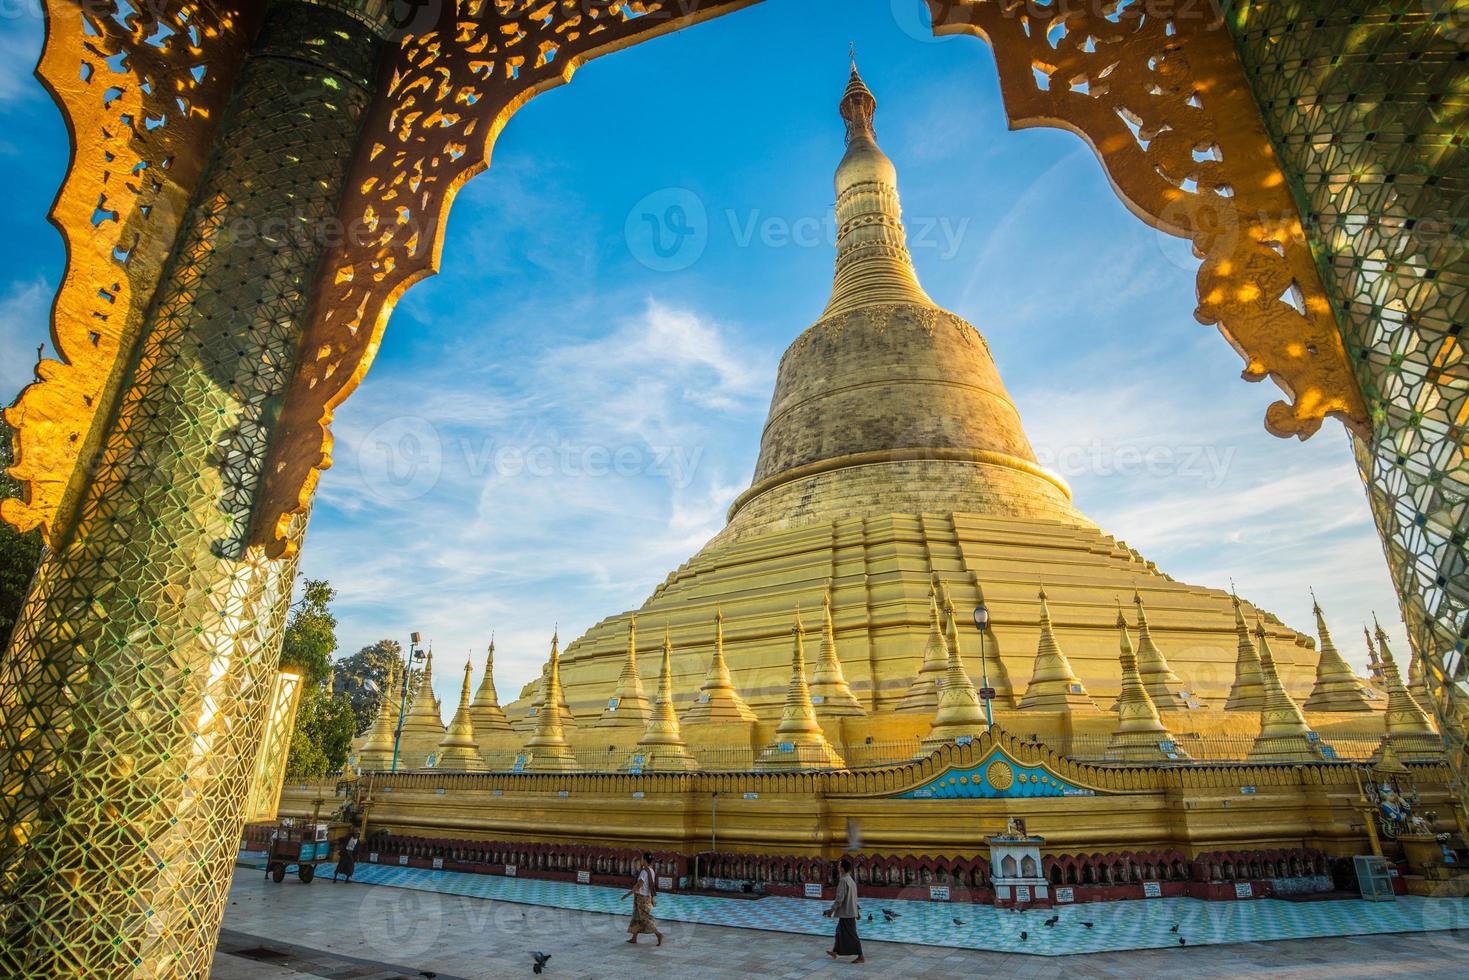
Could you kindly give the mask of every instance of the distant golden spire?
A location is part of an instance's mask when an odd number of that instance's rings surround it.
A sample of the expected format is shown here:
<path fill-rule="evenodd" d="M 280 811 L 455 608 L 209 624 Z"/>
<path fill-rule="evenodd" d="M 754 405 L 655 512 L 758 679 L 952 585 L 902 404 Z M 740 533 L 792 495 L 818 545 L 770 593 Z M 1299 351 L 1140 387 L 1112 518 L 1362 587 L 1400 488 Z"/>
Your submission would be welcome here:
<path fill-rule="evenodd" d="M 1019 705 L 1020 710 L 1045 710 L 1069 712 L 1073 710 L 1095 710 L 1096 706 L 1087 693 L 1054 635 L 1046 592 L 1042 586 L 1038 593 L 1040 626 L 1041 630 L 1031 678 L 1025 694 Z"/>
<path fill-rule="evenodd" d="M 1121 672 L 1121 683 L 1119 697 L 1113 709 L 1118 712 L 1118 721 L 1103 757 L 1111 761 L 1159 762 L 1187 759 L 1187 755 L 1175 746 L 1171 750 L 1172 760 L 1166 743 L 1171 743 L 1171 734 L 1163 723 L 1139 672 L 1137 659 L 1128 633 L 1128 627 L 1119 603 L 1116 624 L 1119 634 L 1119 660 Z"/>
<path fill-rule="evenodd" d="M 838 768 L 844 765 L 842 758 L 830 744 L 817 720 L 806 680 L 802 625 L 798 606 L 793 627 L 792 672 L 781 720 L 778 725 L 771 743 L 767 745 L 756 762 L 756 769 L 787 769 Z"/>
<path fill-rule="evenodd" d="M 1309 727 L 1299 707 L 1286 691 L 1279 677 L 1262 619 L 1257 616 L 1256 638 L 1261 665 L 1264 695 L 1260 719 L 1261 728 L 1247 756 L 1249 762 L 1284 762 L 1315 761 L 1324 758 L 1319 741 Z"/>
<path fill-rule="evenodd" d="M 1372 682 L 1380 688 L 1385 684 L 1385 678 L 1381 662 L 1370 632 L 1364 622 L 1363 632 L 1368 654 L 1368 667 Z"/>
<path fill-rule="evenodd" d="M 477 737 L 483 737 L 496 733 L 512 732 L 512 728 L 501 707 L 493 679 L 495 644 L 493 636 L 487 650 L 484 672 L 480 685 L 470 706 L 471 717 Z"/>
<path fill-rule="evenodd" d="M 739 694 L 733 682 L 724 656 L 723 635 L 723 612 L 716 608 L 714 648 L 709 667 L 697 698 L 684 714 L 682 722 L 688 724 L 731 721 L 752 722 L 756 720 L 756 716 Z"/>
<path fill-rule="evenodd" d="M 645 729 L 653 715 L 653 710 L 645 694 L 638 669 L 636 645 L 636 616 L 629 616 L 627 651 L 614 693 L 596 724 L 600 727 Z"/>
<path fill-rule="evenodd" d="M 853 63 L 849 83 L 839 108 L 847 130 L 847 152 L 836 173 L 838 237 L 838 253 L 834 290 L 823 319 L 873 305 L 904 303 L 934 306 L 920 284 L 913 266 L 902 221 L 896 167 L 877 145 L 874 122 L 877 102 Z"/>
<path fill-rule="evenodd" d="M 1387 642 L 1385 632 L 1377 625 L 1378 641 L 1387 697 L 1387 705 L 1384 715 L 1386 733 L 1384 744 L 1388 742 L 1401 753 L 1415 759 L 1443 757 L 1444 744 L 1427 713 L 1406 688 Z"/>
<path fill-rule="evenodd" d="M 547 707 L 538 714 L 535 734 L 525 743 L 521 754 L 524 760 L 522 767 L 523 771 L 575 771 L 578 767 L 574 751 L 565 736 L 560 713 Z M 559 672 L 559 636 L 553 633 L 550 657 L 547 665 L 545 690 L 546 694 L 545 705 L 550 706 L 560 703 L 562 696 Z"/>
<path fill-rule="evenodd" d="M 488 768 L 481 757 L 471 717 L 471 682 L 472 662 L 467 658 L 464 674 L 459 704 L 445 734 L 439 743 L 437 757 L 433 768 L 450 771 L 483 771 Z"/>
<path fill-rule="evenodd" d="M 824 620 L 822 649 L 810 685 L 810 694 L 818 717 L 865 716 L 866 711 L 846 682 L 837 652 L 831 606 L 830 581 L 823 597 Z"/>
<path fill-rule="evenodd" d="M 357 767 L 364 771 L 386 770 L 391 766 L 398 713 L 397 663 L 389 666 L 380 702 L 367 736 L 358 752 Z"/>
<path fill-rule="evenodd" d="M 1243 615 L 1238 595 L 1232 595 L 1237 641 L 1237 655 L 1234 681 L 1225 705 L 1225 710 L 1250 711 L 1257 712 L 1264 706 L 1264 688 L 1259 656 L 1251 639 L 1249 630 Z"/>
<path fill-rule="evenodd" d="M 1331 637 L 1320 605 L 1312 591 L 1313 609 L 1320 641 L 1320 649 L 1313 688 L 1303 705 L 1304 710 L 1321 711 L 1371 711 L 1372 707 L 1362 684 L 1337 650 Z"/>
<path fill-rule="evenodd" d="M 919 671 L 904 697 L 895 708 L 899 712 L 933 712 L 938 706 L 938 693 L 947 670 L 948 652 L 941 621 L 937 596 L 937 584 L 931 584 L 929 592 L 930 606 L 929 634 L 921 657 Z"/>
<path fill-rule="evenodd" d="M 691 772 L 700 767 L 684 741 L 674 709 L 671 673 L 671 638 L 666 624 L 658 692 L 646 730 L 634 749 L 634 756 L 642 756 L 641 771 L 668 771 Z"/>
<path fill-rule="evenodd" d="M 930 732 L 920 742 L 924 754 L 935 751 L 940 745 L 952 743 L 960 737 L 977 737 L 988 730 L 983 703 L 964 665 L 957 627 L 955 608 L 945 588 L 942 592 L 947 626 L 947 662 L 944 683 L 938 694 L 938 705 Z"/>
<path fill-rule="evenodd" d="M 1139 638 L 1136 657 L 1141 679 L 1155 705 L 1161 710 L 1185 710 L 1189 708 L 1183 682 L 1171 668 L 1162 652 L 1153 640 L 1143 601 L 1138 591 L 1134 590 L 1133 599 L 1138 619 Z"/>

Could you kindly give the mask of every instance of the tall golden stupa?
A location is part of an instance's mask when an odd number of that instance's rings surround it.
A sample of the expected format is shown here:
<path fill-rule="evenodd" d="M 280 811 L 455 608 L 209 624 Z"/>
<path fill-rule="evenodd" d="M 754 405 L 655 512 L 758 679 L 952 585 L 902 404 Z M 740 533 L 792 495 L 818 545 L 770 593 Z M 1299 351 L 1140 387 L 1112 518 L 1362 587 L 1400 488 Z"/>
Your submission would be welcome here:
<path fill-rule="evenodd" d="M 931 626 L 931 586 L 935 576 L 962 611 L 984 602 L 992 615 L 982 652 L 976 635 L 965 640 L 967 669 L 994 689 L 997 721 L 1020 708 L 1049 618 L 1050 645 L 1059 643 L 1085 697 L 1031 699 L 1016 730 L 1045 730 L 1042 716 L 1084 713 L 1093 700 L 1105 734 L 1107 713 L 1121 691 L 1115 614 L 1119 600 L 1146 619 L 1148 660 L 1138 657 L 1144 680 L 1173 678 L 1173 690 L 1149 689 L 1161 712 L 1223 707 L 1234 684 L 1238 646 L 1231 594 L 1175 581 L 1079 512 L 1064 481 L 1040 466 L 987 343 L 974 327 L 932 301 L 917 278 L 902 225 L 896 167 L 878 145 L 873 124 L 877 101 L 854 67 L 840 107 L 848 145 L 836 174 L 838 251 L 832 295 L 821 318 L 794 341 L 782 358 L 753 482 L 733 503 L 726 528 L 661 584 L 641 608 L 605 619 L 567 647 L 560 668 L 568 704 L 578 724 L 590 730 L 615 694 L 624 667 L 631 618 L 672 631 L 672 685 L 681 713 L 696 703 L 714 654 L 717 613 L 722 610 L 724 657 L 738 693 L 764 724 L 778 721 L 788 692 L 792 609 L 830 604 L 841 674 L 866 716 L 842 715 L 841 725 L 871 728 L 864 737 L 919 737 L 932 718 L 922 711 L 893 715 L 921 669 Z M 1283 684 L 1304 699 L 1312 687 L 1317 657 L 1312 641 L 1265 615 Z M 686 731 L 689 740 L 744 741 L 725 721 L 721 733 Z M 506 709 L 512 718 L 525 715 L 533 689 Z M 600 727 L 591 739 L 605 747 L 610 732 Z"/>

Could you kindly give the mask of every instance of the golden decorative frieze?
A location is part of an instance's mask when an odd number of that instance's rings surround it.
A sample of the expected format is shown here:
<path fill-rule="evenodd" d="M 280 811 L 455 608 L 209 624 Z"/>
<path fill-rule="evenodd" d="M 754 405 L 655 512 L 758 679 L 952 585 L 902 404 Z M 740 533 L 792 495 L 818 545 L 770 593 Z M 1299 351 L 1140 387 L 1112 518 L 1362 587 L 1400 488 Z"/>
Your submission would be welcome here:
<path fill-rule="evenodd" d="M 382 76 L 382 89 L 370 116 L 341 211 L 343 234 L 325 260 L 302 346 L 303 358 L 285 403 L 252 523 L 252 540 L 277 556 L 294 546 L 284 533 L 291 516 L 307 508 L 321 470 L 331 466 L 329 425 L 335 408 L 350 395 L 369 368 L 394 305 L 410 286 L 436 272 L 447 214 L 458 189 L 488 167 L 495 139 L 516 111 L 539 93 L 568 82 L 579 66 L 594 58 L 752 4 L 759 0 L 649 0 L 645 2 L 562 0 L 459 0 L 443 4 L 436 21 L 426 30 L 403 36 Z"/>
<path fill-rule="evenodd" d="M 1142 5 L 1048 3 L 1037 0 L 928 0 L 938 35 L 972 34 L 988 40 L 994 50 L 1011 128 L 1058 127 L 1082 136 L 1097 153 L 1115 190 L 1133 213 L 1154 228 L 1189 239 L 1201 260 L 1196 316 L 1203 324 L 1215 324 L 1246 361 L 1243 377 L 1254 382 L 1270 377 L 1288 396 L 1267 408 L 1265 426 L 1273 435 L 1307 438 L 1331 415 L 1361 435 L 1369 432 L 1368 415 L 1293 200 L 1227 29 L 1207 4 L 1165 2 Z"/>
<path fill-rule="evenodd" d="M 61 110 L 71 137 L 71 162 L 49 216 L 66 244 L 67 266 L 53 306 L 51 340 L 58 357 L 38 363 L 38 381 L 27 387 L 5 414 L 16 433 L 16 461 L 10 472 L 24 487 L 24 498 L 0 501 L 0 517 L 22 531 L 40 527 L 50 541 L 62 534 L 102 437 L 130 353 L 202 169 L 217 123 L 260 17 L 259 5 L 193 0 L 165 0 L 133 5 L 125 15 L 116 1 L 83 3 L 48 0 L 46 44 L 36 73 Z"/>

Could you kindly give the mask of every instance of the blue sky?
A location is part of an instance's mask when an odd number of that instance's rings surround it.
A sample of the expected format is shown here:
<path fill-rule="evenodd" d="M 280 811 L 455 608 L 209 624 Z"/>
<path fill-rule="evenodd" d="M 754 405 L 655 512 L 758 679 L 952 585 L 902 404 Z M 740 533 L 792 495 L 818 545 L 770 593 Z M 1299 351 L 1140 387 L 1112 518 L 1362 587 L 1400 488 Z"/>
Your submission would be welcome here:
<path fill-rule="evenodd" d="M 1228 587 L 1310 631 L 1309 587 L 1316 587 L 1341 650 L 1360 667 L 1366 660 L 1359 624 L 1375 610 L 1407 653 L 1381 550 L 1343 429 L 1332 422 L 1306 444 L 1269 437 L 1260 420 L 1279 390 L 1240 381 L 1241 361 L 1216 331 L 1193 320 L 1195 262 L 1186 244 L 1146 228 L 1115 198 L 1091 152 L 1073 135 L 1047 129 L 1007 133 L 991 54 L 975 38 L 931 39 L 918 0 L 770 0 L 754 9 L 588 64 L 570 85 L 536 98 L 503 132 L 491 170 L 466 186 L 451 216 L 442 272 L 404 297 L 367 381 L 337 415 L 337 466 L 324 475 L 302 569 L 337 586 L 342 651 L 418 629 L 435 643 L 440 698 L 454 698 L 462 658 L 497 633 L 499 691 L 507 698 L 538 673 L 553 625 L 569 640 L 600 618 L 634 606 L 721 526 L 729 501 L 749 483 L 779 354 L 824 308 L 833 271 L 832 174 L 843 150 L 837 103 L 845 84 L 849 40 L 879 101 L 878 136 L 899 169 L 914 258 L 929 294 L 985 332 L 1041 459 L 1070 479 L 1080 508 L 1179 580 Z M 8 401 L 28 377 L 65 256 L 44 215 L 65 166 L 65 127 L 30 72 L 40 50 L 41 21 L 23 15 L 0 24 L 0 151 L 11 204 L 0 212 L 0 397 Z M 680 248 L 663 258 L 649 235 L 657 225 L 687 229 Z"/>

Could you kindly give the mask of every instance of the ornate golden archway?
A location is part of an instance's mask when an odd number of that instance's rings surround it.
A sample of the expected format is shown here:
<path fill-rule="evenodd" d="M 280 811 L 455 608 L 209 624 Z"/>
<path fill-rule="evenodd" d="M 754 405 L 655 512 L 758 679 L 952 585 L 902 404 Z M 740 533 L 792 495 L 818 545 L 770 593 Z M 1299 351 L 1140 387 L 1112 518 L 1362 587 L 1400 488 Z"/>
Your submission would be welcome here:
<path fill-rule="evenodd" d="M 758 0 L 457 0 L 413 5 L 400 23 L 387 0 L 278 0 L 270 6 L 223 0 L 160 0 L 123 17 L 115 4 L 48 0 L 48 40 L 39 73 L 68 118 L 75 157 L 52 214 L 70 253 L 52 324 L 57 352 L 11 410 L 25 500 L 4 502 L 3 518 L 20 528 L 42 526 L 51 545 L 0 671 L 4 827 L 0 864 L 8 904 L 0 963 L 18 977 L 74 970 L 206 973 L 267 703 L 294 558 L 319 473 L 330 462 L 330 416 L 366 373 L 396 299 L 435 268 L 454 193 L 487 165 L 496 137 L 516 110 L 593 58 L 749 6 Z M 1442 722 L 1452 721 L 1462 654 L 1464 519 L 1462 358 L 1449 327 L 1464 304 L 1463 258 L 1435 256 L 1429 296 L 1395 267 L 1374 272 L 1366 301 L 1352 291 L 1363 270 L 1338 268 L 1332 257 L 1375 245 L 1325 233 L 1313 217 L 1342 201 L 1374 220 L 1413 212 L 1415 199 L 1362 196 L 1360 174 L 1316 181 L 1330 166 L 1295 145 L 1296 130 L 1329 126 L 1293 99 L 1335 100 L 1329 71 L 1282 97 L 1264 69 L 1290 46 L 1354 36 L 1362 19 L 1399 48 L 1439 65 L 1452 27 L 1421 15 L 1380 25 L 1351 4 L 1237 3 L 1223 20 L 1194 3 L 927 0 L 938 32 L 981 36 L 993 45 L 1012 126 L 1063 126 L 1089 141 L 1128 208 L 1155 227 L 1190 239 L 1200 260 L 1198 319 L 1216 325 L 1245 360 L 1245 378 L 1275 380 L 1285 395 L 1266 412 L 1269 431 L 1306 438 L 1333 415 L 1353 433 L 1415 641 L 1434 669 Z M 1364 58 L 1349 87 L 1388 85 Z M 1430 170 L 1463 161 L 1462 140 L 1432 161 Z M 1405 315 L 1418 345 L 1403 362 Z"/>

